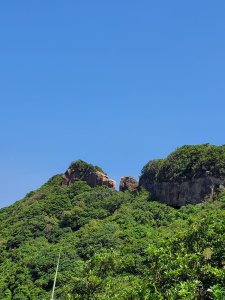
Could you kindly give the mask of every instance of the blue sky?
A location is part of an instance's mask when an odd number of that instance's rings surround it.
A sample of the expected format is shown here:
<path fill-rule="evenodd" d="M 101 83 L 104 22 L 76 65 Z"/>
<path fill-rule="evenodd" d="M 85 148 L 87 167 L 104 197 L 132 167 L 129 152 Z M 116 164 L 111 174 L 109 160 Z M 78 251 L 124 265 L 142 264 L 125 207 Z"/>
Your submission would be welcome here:
<path fill-rule="evenodd" d="M 121 176 L 128 175 L 138 177 L 143 166 L 148 160 L 164 157 L 177 147 L 186 144 L 210 143 L 219 145 L 225 143 L 225 121 L 224 117 L 225 105 L 225 1 L 213 1 L 165 1 L 131 1 L 25 1 L 1 1 L 0 6 L 0 140 L 1 144 L 0 167 L 0 207 L 8 205 L 23 197 L 26 193 L 37 188 L 55 174 L 64 172 L 72 160 L 81 159 L 100 166 L 113 178 L 118 182 Z"/>

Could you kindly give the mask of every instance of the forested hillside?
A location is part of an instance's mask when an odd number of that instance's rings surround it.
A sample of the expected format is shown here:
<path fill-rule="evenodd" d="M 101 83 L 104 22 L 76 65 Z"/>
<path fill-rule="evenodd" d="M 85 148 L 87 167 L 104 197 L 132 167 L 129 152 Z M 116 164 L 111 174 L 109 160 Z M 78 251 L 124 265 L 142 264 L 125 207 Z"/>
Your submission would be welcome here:
<path fill-rule="evenodd" d="M 148 192 L 141 188 L 135 192 L 120 192 L 104 186 L 92 188 L 83 181 L 75 181 L 72 185 L 61 185 L 62 175 L 56 175 L 39 189 L 26 195 L 24 199 L 7 208 L 0 210 L 0 300 L 50 300 L 57 260 L 60 250 L 61 255 L 54 299 L 68 300 L 79 299 L 113 299 L 127 299 L 131 300 L 142 299 L 194 299 L 225 299 L 225 193 L 221 193 L 206 202 L 195 205 L 189 205 L 176 209 L 167 205 L 156 202 Z"/>

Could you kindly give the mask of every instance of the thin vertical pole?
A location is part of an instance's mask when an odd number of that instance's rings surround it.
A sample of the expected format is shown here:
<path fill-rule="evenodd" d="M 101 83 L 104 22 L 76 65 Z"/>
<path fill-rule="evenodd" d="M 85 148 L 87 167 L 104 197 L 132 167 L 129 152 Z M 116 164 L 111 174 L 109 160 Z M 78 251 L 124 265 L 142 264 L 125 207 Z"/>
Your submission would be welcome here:
<path fill-rule="evenodd" d="M 54 300 L 54 294 L 56 283 L 58 271 L 60 259 L 61 251 L 61 247 L 60 250 L 58 258 L 56 270 L 54 280 L 52 292 L 51 299 L 49 300 Z"/>

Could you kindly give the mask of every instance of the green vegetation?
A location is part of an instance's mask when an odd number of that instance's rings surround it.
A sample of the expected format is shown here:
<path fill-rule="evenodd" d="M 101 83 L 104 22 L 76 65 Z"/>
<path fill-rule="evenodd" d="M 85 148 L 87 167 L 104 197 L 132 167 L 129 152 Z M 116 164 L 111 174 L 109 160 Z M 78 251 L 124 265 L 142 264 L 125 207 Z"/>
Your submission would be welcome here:
<path fill-rule="evenodd" d="M 158 159 L 156 160 L 152 160 L 147 163 L 143 168 L 141 174 L 141 179 L 146 179 L 150 182 L 154 182 L 157 181 L 159 172 L 164 162 L 164 160 L 162 159 Z"/>
<path fill-rule="evenodd" d="M 97 171 L 98 171 L 102 173 L 106 174 L 99 166 L 95 166 L 84 161 L 80 160 L 77 160 L 71 163 L 69 168 L 70 168 L 79 172 L 79 173 L 84 175 L 90 173 Z"/>
<path fill-rule="evenodd" d="M 54 299 L 66 300 L 85 299 L 113 300 L 117 299 L 126 300 L 190 300 L 225 299 L 225 192 L 206 202 L 196 205 L 188 205 L 178 210 L 154 201 L 146 190 L 141 190 L 135 193 L 115 191 L 105 186 L 92 188 L 83 181 L 77 181 L 70 186 L 61 185 L 62 175 L 56 175 L 36 191 L 28 193 L 25 198 L 9 207 L 0 210 L 0 300 L 50 300 L 58 256 L 61 248 L 61 255 Z M 223 175 L 223 158 L 224 146 L 218 147 L 206 146 L 184 146 L 173 153 L 165 160 L 154 161 L 144 167 L 142 176 L 147 175 L 153 180 L 158 179 L 160 174 L 171 180 L 172 172 L 174 172 L 173 178 L 188 177 L 187 170 L 200 177 L 203 166 L 213 174 Z M 74 163 L 84 166 L 83 161 Z"/>
<path fill-rule="evenodd" d="M 202 145 L 197 145 L 189 146 L 191 145 L 182 146 L 172 153 L 164 160 L 154 160 L 147 163 L 142 170 L 141 179 L 147 179 L 151 182 L 176 182 L 182 182 L 194 178 L 198 178 L 205 175 L 206 173 L 213 176 L 225 179 L 225 145 L 219 146 L 206 144 Z"/>
<path fill-rule="evenodd" d="M 55 176 L 46 184 L 35 192 L 31 192 L 22 200 L 7 208 L 0 210 L 0 298 L 5 300 L 50 299 L 51 291 L 58 254 L 62 246 L 62 250 L 55 295 L 55 299 L 224 299 L 225 295 L 225 198 L 223 194 L 216 200 L 194 206 L 187 206 L 179 210 L 150 200 L 147 192 L 142 190 L 139 194 L 125 193 L 114 191 L 106 187 L 90 188 L 84 181 L 79 181 L 70 186 L 62 186 L 58 183 L 61 176 Z"/>

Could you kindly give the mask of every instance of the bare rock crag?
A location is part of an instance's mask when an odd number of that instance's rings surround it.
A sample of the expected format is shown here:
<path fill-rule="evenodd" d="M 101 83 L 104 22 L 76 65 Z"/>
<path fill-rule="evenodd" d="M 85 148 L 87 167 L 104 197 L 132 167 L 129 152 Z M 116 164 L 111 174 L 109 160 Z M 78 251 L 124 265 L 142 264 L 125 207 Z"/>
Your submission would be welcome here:
<path fill-rule="evenodd" d="M 104 173 L 97 170 L 93 170 L 86 172 L 82 172 L 78 169 L 74 168 L 68 168 L 64 175 L 62 177 L 62 184 L 65 185 L 69 185 L 74 183 L 74 182 L 79 180 L 86 181 L 87 184 L 92 187 L 95 187 L 104 185 L 109 187 L 115 189 L 116 185 L 116 182 L 108 177 L 107 174 Z"/>
<path fill-rule="evenodd" d="M 125 191 L 127 190 L 132 192 L 137 191 L 139 184 L 139 182 L 132 177 L 130 176 L 125 176 L 121 178 L 120 183 L 119 190 L 121 191 Z"/>

